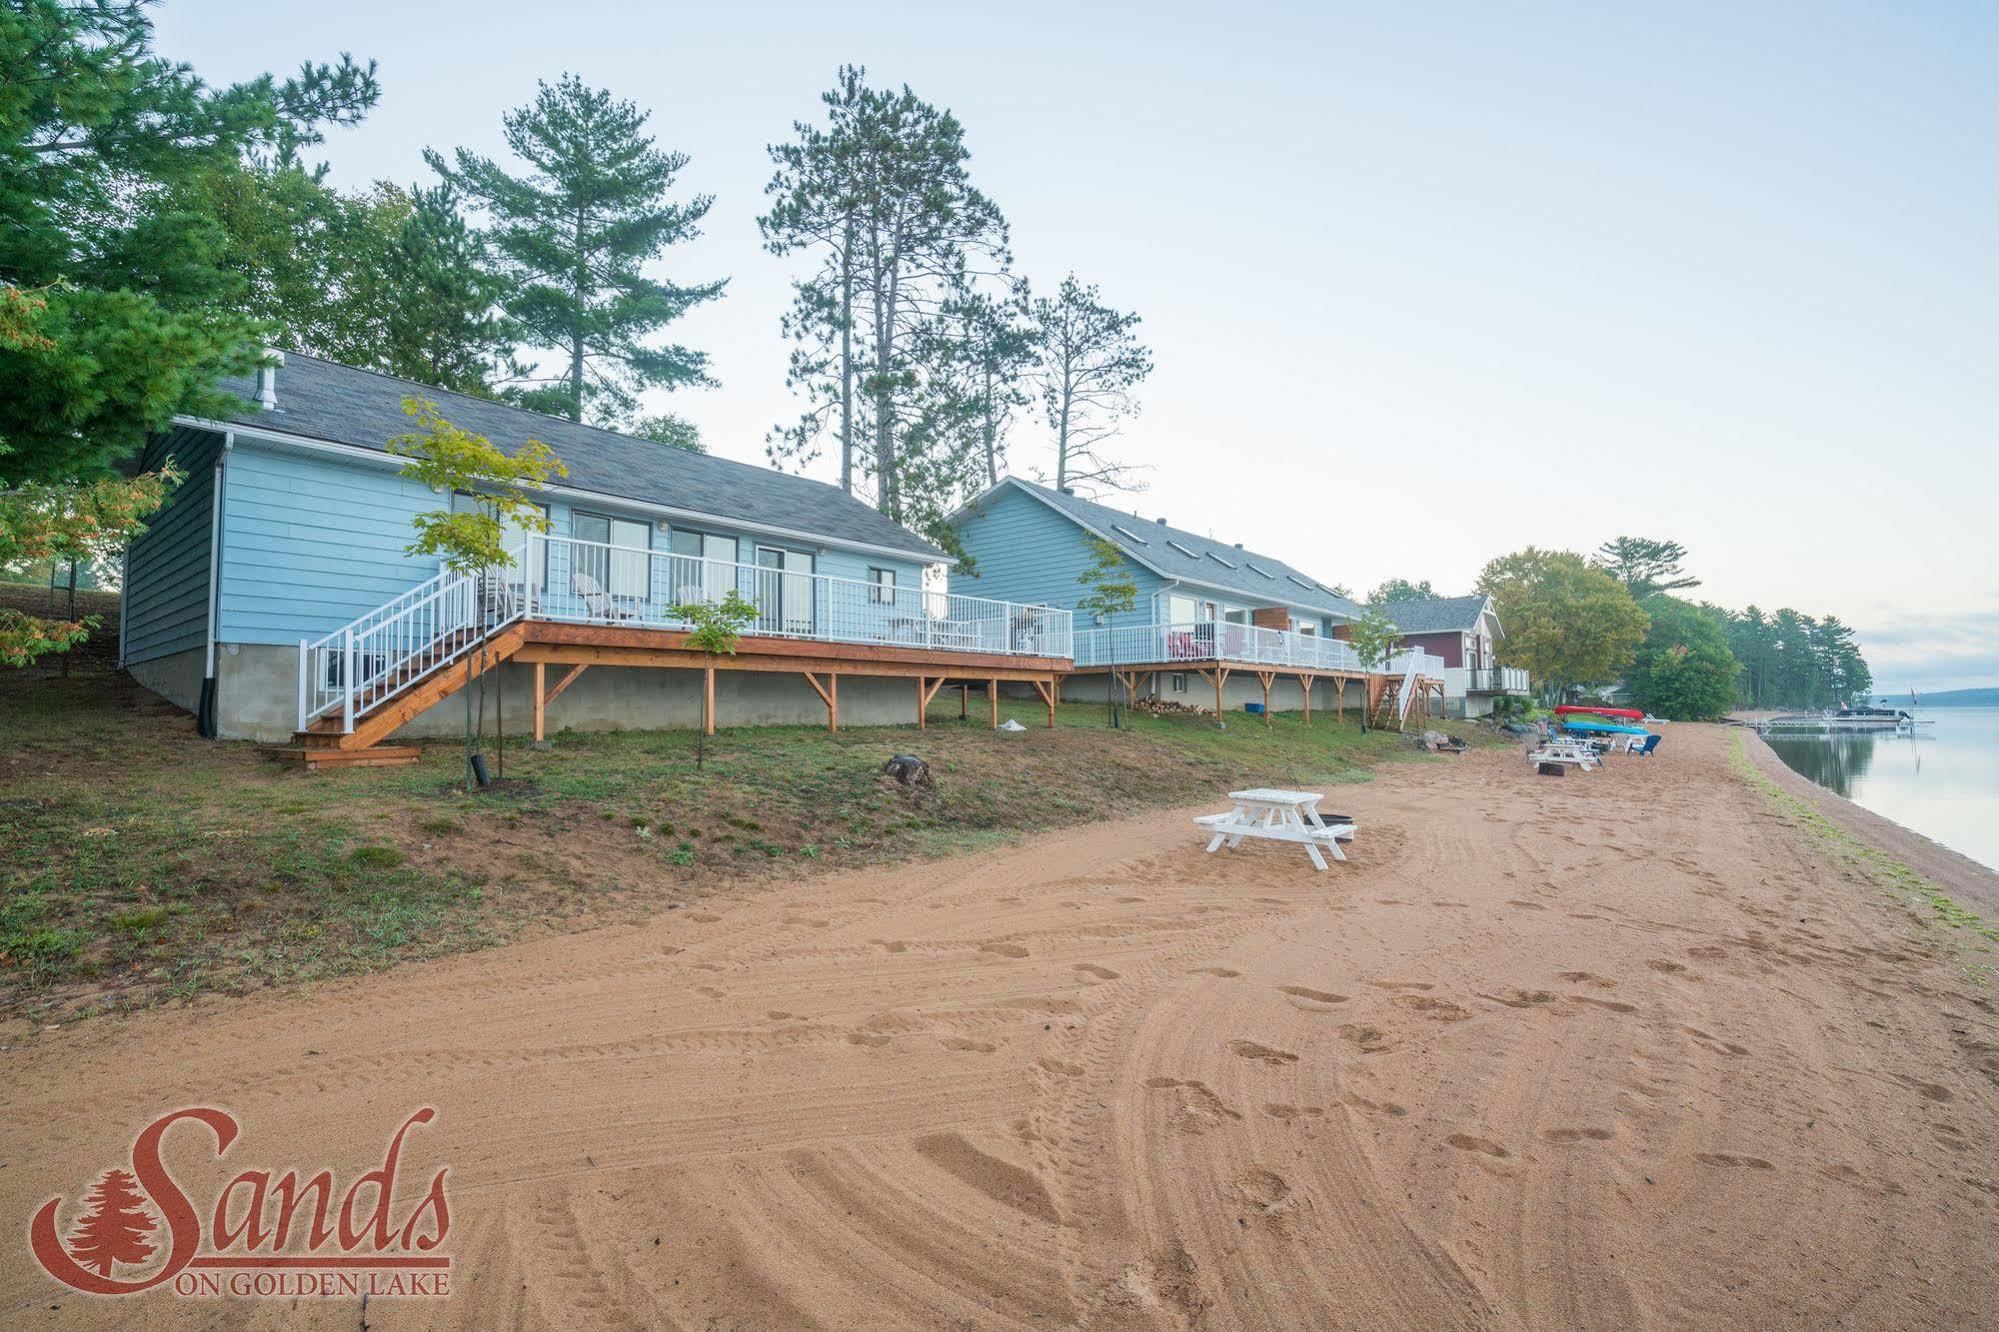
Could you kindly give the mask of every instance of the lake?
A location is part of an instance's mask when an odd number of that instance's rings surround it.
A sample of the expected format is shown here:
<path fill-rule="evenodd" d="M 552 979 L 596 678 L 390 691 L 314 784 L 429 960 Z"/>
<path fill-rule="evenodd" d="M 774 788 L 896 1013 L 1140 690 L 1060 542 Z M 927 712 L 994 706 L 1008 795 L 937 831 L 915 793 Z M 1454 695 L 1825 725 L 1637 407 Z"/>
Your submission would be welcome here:
<path fill-rule="evenodd" d="M 1999 708 L 1916 708 L 1913 713 L 1921 723 L 1914 735 L 1851 733 L 1767 735 L 1772 748 L 1791 769 L 1861 806 L 1920 833 L 1991 868 L 1999 869 Z"/>

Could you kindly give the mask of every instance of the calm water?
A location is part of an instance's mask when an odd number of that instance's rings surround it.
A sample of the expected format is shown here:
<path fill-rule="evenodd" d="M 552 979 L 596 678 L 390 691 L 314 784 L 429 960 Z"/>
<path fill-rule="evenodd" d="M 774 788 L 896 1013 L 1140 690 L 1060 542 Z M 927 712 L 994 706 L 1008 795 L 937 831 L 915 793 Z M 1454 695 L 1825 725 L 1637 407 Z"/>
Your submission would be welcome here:
<path fill-rule="evenodd" d="M 1999 708 L 1936 708 L 1914 710 L 1915 717 L 1932 725 L 1918 726 L 1915 736 L 1869 734 L 1767 735 L 1776 752 L 1791 769 L 1868 809 L 1923 834 L 1989 867 L 1999 870 Z"/>

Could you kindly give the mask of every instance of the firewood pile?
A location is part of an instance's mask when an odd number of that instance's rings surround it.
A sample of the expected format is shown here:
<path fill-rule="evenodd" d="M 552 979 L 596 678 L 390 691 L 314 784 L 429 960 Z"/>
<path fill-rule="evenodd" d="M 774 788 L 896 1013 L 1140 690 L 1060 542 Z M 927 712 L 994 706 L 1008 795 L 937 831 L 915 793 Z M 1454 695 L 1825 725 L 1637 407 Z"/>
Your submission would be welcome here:
<path fill-rule="evenodd" d="M 1139 698 L 1131 705 L 1133 711 L 1153 716 L 1185 715 L 1190 716 L 1212 716 L 1212 710 L 1201 706 L 1167 699 L 1155 693 Z"/>

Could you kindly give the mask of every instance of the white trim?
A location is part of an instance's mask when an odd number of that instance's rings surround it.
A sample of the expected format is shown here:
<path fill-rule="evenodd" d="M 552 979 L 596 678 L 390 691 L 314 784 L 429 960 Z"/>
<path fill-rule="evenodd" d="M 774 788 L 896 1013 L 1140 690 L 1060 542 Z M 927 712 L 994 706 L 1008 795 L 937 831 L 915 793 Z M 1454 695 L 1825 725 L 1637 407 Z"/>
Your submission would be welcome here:
<path fill-rule="evenodd" d="M 954 556 L 939 556 L 759 523 L 748 520 L 569 486 L 543 485 L 535 489 L 568 500 L 581 500 L 588 504 L 609 504 L 659 517 L 717 524 L 749 534 L 780 537 L 814 545 L 897 558 L 920 565 L 942 564 L 949 568 L 961 562 Z M 176 415 L 172 423 L 185 427 L 240 436 L 313 454 L 322 454 L 370 465 L 400 469 L 403 461 L 378 449 L 200 418 Z"/>

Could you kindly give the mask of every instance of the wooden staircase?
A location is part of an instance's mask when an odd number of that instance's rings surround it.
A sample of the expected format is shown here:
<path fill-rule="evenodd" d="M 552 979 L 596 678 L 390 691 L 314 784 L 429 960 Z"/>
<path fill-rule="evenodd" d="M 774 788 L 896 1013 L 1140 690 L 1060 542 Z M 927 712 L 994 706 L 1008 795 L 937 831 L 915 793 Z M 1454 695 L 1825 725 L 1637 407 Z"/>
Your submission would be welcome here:
<path fill-rule="evenodd" d="M 1399 703 L 1403 682 L 1401 677 L 1391 676 L 1384 679 L 1370 715 L 1369 724 L 1376 729 L 1386 729 L 1392 724 L 1398 730 L 1402 729 L 1405 715 Z"/>
<path fill-rule="evenodd" d="M 305 730 L 294 733 L 290 746 L 275 748 L 275 755 L 301 764 L 308 770 L 353 766 L 387 766 L 417 763 L 421 750 L 411 746 L 385 746 L 380 743 L 411 720 L 460 690 L 473 678 L 482 653 L 474 647 L 461 658 L 423 672 L 408 672 L 386 675 L 356 699 L 353 730 L 344 732 L 342 715 L 331 714 L 314 719 Z M 493 634 L 484 646 L 484 665 L 488 670 L 511 658 L 526 642 L 527 623 L 516 620 Z M 468 647 L 477 641 L 475 631 L 464 631 L 449 646 Z"/>

